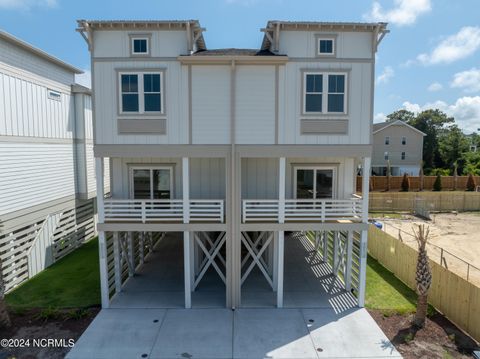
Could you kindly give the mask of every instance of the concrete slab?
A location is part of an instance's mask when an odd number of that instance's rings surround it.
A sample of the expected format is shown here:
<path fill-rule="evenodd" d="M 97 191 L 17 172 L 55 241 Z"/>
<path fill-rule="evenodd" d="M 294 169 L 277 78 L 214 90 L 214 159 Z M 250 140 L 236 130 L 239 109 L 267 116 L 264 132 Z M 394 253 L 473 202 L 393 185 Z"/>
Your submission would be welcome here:
<path fill-rule="evenodd" d="M 232 310 L 222 309 L 208 309 L 202 310 L 193 309 L 189 310 L 168 310 L 149 358 L 191 358 L 202 359 L 229 358 L 232 356 L 233 314 Z"/>
<path fill-rule="evenodd" d="M 333 309 L 303 309 L 302 313 L 317 352 L 319 358 L 401 358 L 401 356 L 384 334 L 366 310 L 358 309 L 352 309 L 341 314 L 336 314 Z"/>
<path fill-rule="evenodd" d="M 291 358 L 316 359 L 317 355 L 314 348 L 301 312 L 295 309 L 240 309 L 235 311 L 234 322 L 234 335 L 233 358 Z"/>
<path fill-rule="evenodd" d="M 153 346 L 167 310 L 155 309 L 146 310 L 144 309 L 130 309 L 126 310 L 118 309 L 105 309 L 100 312 L 75 345 L 66 357 L 69 359 L 112 359 L 110 358 L 122 359 L 141 358 L 143 354 L 149 354 Z"/>

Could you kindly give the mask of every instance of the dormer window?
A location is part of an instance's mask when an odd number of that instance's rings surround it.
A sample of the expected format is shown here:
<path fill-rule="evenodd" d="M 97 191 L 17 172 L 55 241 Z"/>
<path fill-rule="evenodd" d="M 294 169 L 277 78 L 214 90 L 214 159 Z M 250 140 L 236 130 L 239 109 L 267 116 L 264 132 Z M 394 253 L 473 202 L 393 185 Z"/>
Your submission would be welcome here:
<path fill-rule="evenodd" d="M 132 56 L 150 56 L 151 36 L 150 34 L 131 34 L 129 35 L 130 41 L 130 52 Z"/>
<path fill-rule="evenodd" d="M 329 55 L 333 55 L 334 53 L 334 40 L 332 39 L 319 39 L 319 55 L 327 54 Z"/>

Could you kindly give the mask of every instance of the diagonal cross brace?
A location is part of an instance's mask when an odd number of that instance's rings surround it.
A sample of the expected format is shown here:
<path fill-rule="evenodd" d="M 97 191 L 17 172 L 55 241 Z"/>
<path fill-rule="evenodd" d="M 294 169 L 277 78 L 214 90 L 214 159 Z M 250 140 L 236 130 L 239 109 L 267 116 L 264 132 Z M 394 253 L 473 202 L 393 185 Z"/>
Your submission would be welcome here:
<path fill-rule="evenodd" d="M 262 232 L 257 238 L 253 244 L 252 241 L 250 237 L 246 232 L 245 234 L 244 232 L 245 238 L 249 243 L 249 244 L 252 248 L 256 249 L 258 245 L 268 232 Z M 242 261 L 241 264 L 241 268 L 243 268 L 247 262 L 250 256 L 250 252 L 248 252 L 245 257 Z M 264 262 L 263 258 L 260 258 L 260 259 L 265 267 L 267 267 L 266 263 Z"/>
<path fill-rule="evenodd" d="M 199 233 L 203 233 L 204 238 L 206 239 L 212 250 L 212 248 L 216 248 L 218 244 L 222 239 L 224 235 L 224 232 L 221 232 L 217 237 L 214 243 L 212 241 L 206 232 L 201 232 Z M 224 266 L 226 267 L 226 262 L 221 253 L 217 253 L 219 254 L 217 256 Z M 207 256 L 206 258 L 204 258 L 200 266 L 201 268 L 208 260 Z"/>
<path fill-rule="evenodd" d="M 253 260 L 241 278 L 241 284 L 243 284 L 252 270 L 257 265 L 265 277 L 270 286 L 274 289 L 273 281 L 270 277 L 265 267 L 259 259 L 268 246 L 271 242 L 273 238 L 273 234 L 270 235 L 262 246 L 260 250 L 256 253 L 245 236 L 243 232 L 242 233 L 241 239 L 251 256 L 252 256 Z"/>
<path fill-rule="evenodd" d="M 211 251 L 207 250 L 197 234 L 195 234 L 195 240 L 206 256 L 207 257 L 207 261 L 200 272 L 195 281 L 193 287 L 193 291 L 197 287 L 199 283 L 202 279 L 211 264 L 217 272 L 224 283 L 226 285 L 226 280 L 225 276 L 216 263 L 215 259 L 226 240 L 226 233 L 222 232 L 220 236 L 220 241 L 216 247 L 211 248 Z"/>

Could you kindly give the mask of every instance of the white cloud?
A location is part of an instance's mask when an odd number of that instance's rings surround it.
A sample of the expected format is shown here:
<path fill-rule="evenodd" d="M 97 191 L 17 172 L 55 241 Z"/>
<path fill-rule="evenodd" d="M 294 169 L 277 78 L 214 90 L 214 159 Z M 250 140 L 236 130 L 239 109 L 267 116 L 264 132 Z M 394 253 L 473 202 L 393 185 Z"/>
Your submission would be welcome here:
<path fill-rule="evenodd" d="M 380 113 L 375 114 L 374 119 L 374 123 L 385 122 L 387 118 L 387 117 L 384 113 L 380 112 Z"/>
<path fill-rule="evenodd" d="M 364 18 L 369 21 L 379 21 L 388 22 L 399 26 L 410 25 L 416 22 L 418 16 L 427 13 L 431 10 L 431 0 L 394 0 L 394 7 L 389 10 L 384 10 L 378 1 L 374 1 L 370 13 L 364 14 Z"/>
<path fill-rule="evenodd" d="M 437 82 L 434 82 L 428 86 L 428 91 L 432 92 L 436 92 L 441 90 L 443 89 L 443 85 Z"/>
<path fill-rule="evenodd" d="M 377 78 L 377 83 L 379 84 L 384 83 L 388 83 L 388 81 L 396 74 L 391 66 L 386 66 L 383 71 Z"/>
<path fill-rule="evenodd" d="M 21 10 L 28 10 L 34 7 L 47 7 L 51 8 L 57 6 L 57 0 L 0 0 L 0 8 L 6 9 Z"/>
<path fill-rule="evenodd" d="M 464 90 L 464 92 L 471 93 L 476 92 L 480 92 L 480 69 L 473 68 L 466 71 L 460 72 L 455 74 L 453 79 L 450 85 L 453 88 L 460 88 Z"/>
<path fill-rule="evenodd" d="M 457 99 L 454 104 L 449 104 L 443 101 L 436 101 L 432 103 L 427 103 L 422 106 L 416 103 L 404 102 L 403 105 L 405 109 L 417 113 L 427 109 L 439 109 L 449 115 L 454 117 L 456 122 L 459 126 L 459 127 L 468 132 L 478 131 L 480 127 L 480 96 L 471 97 L 467 96 Z"/>
<path fill-rule="evenodd" d="M 444 39 L 437 45 L 430 54 L 424 53 L 417 56 L 417 61 L 422 64 L 427 65 L 442 64 L 447 64 L 470 56 L 480 48 L 480 27 L 463 27 L 459 32 Z"/>
<path fill-rule="evenodd" d="M 75 82 L 81 85 L 86 87 L 91 88 L 91 71 L 87 69 L 83 69 L 84 73 L 75 75 Z"/>

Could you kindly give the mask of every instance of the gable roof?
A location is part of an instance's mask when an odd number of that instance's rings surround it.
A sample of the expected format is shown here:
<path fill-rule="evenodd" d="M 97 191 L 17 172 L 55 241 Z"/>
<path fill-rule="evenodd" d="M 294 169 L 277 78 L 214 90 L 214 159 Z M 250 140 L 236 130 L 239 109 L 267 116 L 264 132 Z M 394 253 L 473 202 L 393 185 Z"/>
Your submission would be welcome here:
<path fill-rule="evenodd" d="M 405 126 L 416 132 L 422 134 L 420 135 L 425 136 L 427 135 L 423 132 L 410 125 L 405 122 L 400 120 L 396 120 L 396 121 L 385 122 L 373 124 L 373 134 L 375 134 L 393 125 L 398 125 Z"/>
<path fill-rule="evenodd" d="M 14 45 L 35 55 L 54 64 L 75 74 L 81 74 L 84 72 L 77 68 L 38 48 L 0 29 L 0 38 Z"/>

